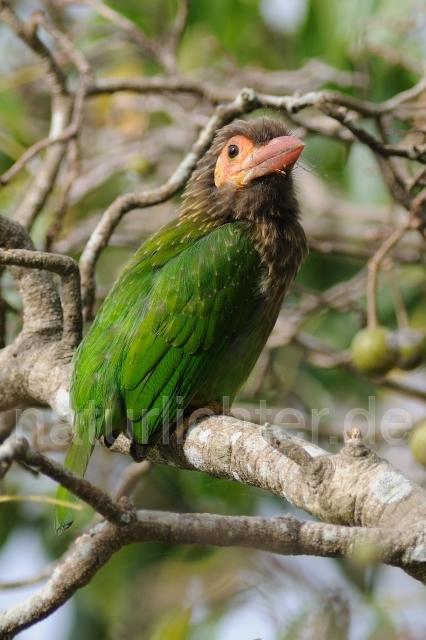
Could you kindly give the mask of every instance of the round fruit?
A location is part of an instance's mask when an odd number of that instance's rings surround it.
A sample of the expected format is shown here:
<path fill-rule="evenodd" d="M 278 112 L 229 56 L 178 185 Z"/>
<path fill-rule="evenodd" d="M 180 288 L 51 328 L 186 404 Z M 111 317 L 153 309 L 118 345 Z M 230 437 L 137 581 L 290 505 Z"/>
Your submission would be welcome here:
<path fill-rule="evenodd" d="M 410 438 L 409 442 L 411 450 L 416 461 L 425 466 L 426 466 L 426 419 L 416 424 Z"/>
<path fill-rule="evenodd" d="M 386 327 L 365 328 L 356 334 L 352 342 L 351 347 L 352 360 L 355 366 L 359 371 L 368 375 L 382 375 L 388 372 L 396 365 L 399 355 L 397 342 L 393 333 Z"/>
<path fill-rule="evenodd" d="M 425 335 L 421 330 L 408 328 L 404 328 L 394 332 L 397 342 L 399 354 L 397 366 L 404 370 L 412 370 L 419 366 L 424 360 L 426 353 L 426 339 Z"/>

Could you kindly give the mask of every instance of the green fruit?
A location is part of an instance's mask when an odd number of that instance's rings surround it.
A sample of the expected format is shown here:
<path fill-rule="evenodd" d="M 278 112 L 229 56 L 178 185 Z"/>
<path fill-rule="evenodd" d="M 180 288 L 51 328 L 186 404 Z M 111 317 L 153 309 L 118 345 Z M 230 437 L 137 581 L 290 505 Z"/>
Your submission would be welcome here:
<path fill-rule="evenodd" d="M 383 375 L 389 371 L 396 365 L 399 354 L 396 339 L 393 333 L 386 327 L 365 328 L 356 334 L 352 342 L 351 347 L 352 360 L 355 366 L 359 371 L 368 375 Z"/>
<path fill-rule="evenodd" d="M 419 366 L 424 360 L 426 353 L 426 339 L 425 335 L 421 330 L 408 328 L 404 328 L 394 332 L 399 350 L 399 356 L 397 366 L 404 370 L 412 370 Z"/>
<path fill-rule="evenodd" d="M 426 419 L 416 424 L 410 438 L 409 444 L 413 454 L 414 459 L 422 465 L 426 466 Z"/>

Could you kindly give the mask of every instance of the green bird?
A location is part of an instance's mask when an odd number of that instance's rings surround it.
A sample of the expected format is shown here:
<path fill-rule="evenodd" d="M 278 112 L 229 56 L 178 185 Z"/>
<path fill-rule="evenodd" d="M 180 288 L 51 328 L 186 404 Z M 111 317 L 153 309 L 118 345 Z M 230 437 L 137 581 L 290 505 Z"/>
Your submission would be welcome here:
<path fill-rule="evenodd" d="M 122 431 L 131 439 L 131 454 L 136 461 L 142 460 L 161 437 L 166 438 L 196 410 L 207 408 L 219 413 L 233 402 L 237 393 L 254 366 L 274 326 L 287 288 L 294 278 L 307 251 L 306 237 L 299 221 L 299 211 L 291 171 L 305 145 L 289 135 L 281 122 L 267 117 L 249 121 L 235 121 L 218 132 L 209 150 L 198 163 L 187 186 L 179 216 L 159 230 L 138 250 L 109 293 L 89 331 L 75 354 L 70 396 L 74 420 L 74 436 L 64 465 L 83 477 L 96 441 L 103 435 L 110 444 Z M 73 510 L 59 505 L 56 510 L 56 531 L 61 532 L 73 522 Z M 66 489 L 59 487 L 58 500 L 78 501 Z"/>

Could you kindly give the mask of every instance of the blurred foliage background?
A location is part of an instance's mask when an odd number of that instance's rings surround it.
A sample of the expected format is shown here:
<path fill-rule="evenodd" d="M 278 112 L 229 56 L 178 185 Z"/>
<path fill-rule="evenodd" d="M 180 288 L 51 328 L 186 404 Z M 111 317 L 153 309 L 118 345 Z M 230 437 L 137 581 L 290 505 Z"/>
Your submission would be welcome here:
<path fill-rule="evenodd" d="M 66 607 L 49 621 L 21 634 L 23 639 L 45 638 L 91 640 L 249 640 L 418 639 L 426 637 L 426 590 L 398 570 L 345 561 L 309 558 L 291 559 L 233 549 L 187 548 L 147 543 L 122 549 Z M 349 250 L 338 252 L 311 251 L 286 302 L 273 345 L 261 360 L 235 403 L 256 421 L 270 420 L 285 406 L 299 410 L 306 423 L 293 426 L 332 451 L 340 444 L 346 414 L 357 407 L 369 413 L 370 429 L 361 413 L 354 419 L 379 453 L 422 485 L 426 479 L 423 468 L 414 462 L 405 431 L 390 429 L 398 444 L 389 444 L 380 429 L 383 414 L 392 407 L 404 408 L 415 422 L 425 417 L 425 402 L 393 393 L 339 367 L 317 367 L 299 341 L 279 342 L 283 324 L 307 295 L 319 295 L 342 282 L 355 287 L 353 278 L 365 270 L 365 248 L 379 246 L 380 233 L 402 217 L 368 149 L 314 133 L 300 124 L 307 146 L 302 165 L 295 172 L 306 229 L 316 240 L 339 242 Z M 425 1 L 369 0 L 192 0 L 178 55 L 179 69 L 190 77 L 235 90 L 247 85 L 280 93 L 333 88 L 373 101 L 382 101 L 414 85 L 423 72 L 426 49 L 426 5 Z M 213 110 L 211 106 L 191 96 L 116 94 L 95 97 L 88 103 L 81 140 L 83 167 L 71 190 L 64 226 L 50 248 L 77 258 L 106 207 L 121 193 L 150 188 L 167 180 Z M 50 122 L 49 99 L 41 68 L 30 51 L 0 23 L 0 174 L 7 170 L 29 146 L 48 134 Z M 138 508 L 272 516 L 296 511 L 284 501 L 240 484 L 215 480 L 206 475 L 159 467 L 150 469 L 138 484 L 133 497 Z M 49 0 L 17 0 L 14 7 L 23 18 L 39 8 L 87 55 L 99 78 L 145 76 L 163 73 L 158 63 L 145 57 L 108 22 L 85 6 L 59 7 Z M 73 529 L 59 538 L 54 537 L 51 506 L 28 502 L 0 506 L 1 581 L 25 576 L 39 569 L 34 552 L 46 563 L 59 557 L 93 515 L 86 507 Z M 99 304 L 137 246 L 177 212 L 179 198 L 153 208 L 127 214 L 98 263 Z M 302 330 L 335 350 L 346 350 L 358 328 L 365 322 L 365 296 L 361 286 L 353 301 L 334 309 L 320 304 L 302 320 Z M 177 10 L 176 0 L 115 0 L 107 3 L 141 27 L 151 39 L 166 35 Z M 412 327 L 426 327 L 426 270 L 421 259 L 399 264 L 396 273 Z M 88 478 L 112 491 L 130 461 L 98 448 Z M 0 192 L 0 210 L 10 216 L 38 167 L 36 159 Z M 44 478 L 33 477 L 18 468 L 6 478 L 4 493 L 54 493 L 54 485 Z M 2 280 L 6 309 L 6 340 L 10 342 L 20 329 L 20 300 L 6 272 Z M 44 248 L 59 204 L 61 179 L 31 231 L 38 248 Z M 48 411 L 25 411 L 19 427 L 32 438 L 43 423 L 54 427 L 55 419 Z M 385 275 L 381 282 L 379 302 L 382 324 L 397 326 L 390 284 Z M 425 368 L 407 374 L 393 373 L 425 389 Z M 395 141 L 415 135 L 405 123 L 393 122 Z M 328 409 L 317 434 L 311 432 L 312 410 Z M 30 592 L 0 592 L 2 609 Z M 426 119 L 423 96 L 412 119 L 419 130 Z M 64 448 L 38 439 L 37 444 L 62 459 Z M 307 73 L 279 75 L 283 72 L 301 70 L 312 58 L 317 62 Z M 404 245 L 407 252 L 418 247 L 416 238 Z M 261 400 L 272 412 L 261 416 Z M 326 64 L 344 74 L 328 73 Z"/>

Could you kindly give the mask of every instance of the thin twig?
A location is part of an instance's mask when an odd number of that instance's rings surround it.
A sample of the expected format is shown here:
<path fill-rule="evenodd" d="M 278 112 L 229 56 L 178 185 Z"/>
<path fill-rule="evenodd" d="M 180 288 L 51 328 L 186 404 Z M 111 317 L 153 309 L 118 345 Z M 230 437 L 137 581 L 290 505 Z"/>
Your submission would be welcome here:
<path fill-rule="evenodd" d="M 148 38 L 144 32 L 134 23 L 123 15 L 109 7 L 99 0 L 56 0 L 59 6 L 75 5 L 77 4 L 89 6 L 100 15 L 114 24 L 122 31 L 145 53 L 159 62 L 168 73 L 176 73 L 177 70 L 174 56 L 156 40 Z"/>
<path fill-rule="evenodd" d="M 231 90 L 206 84 L 202 82 L 179 76 L 163 77 L 165 76 L 155 76 L 151 77 L 109 78 L 99 78 L 88 87 L 88 96 L 95 96 L 105 94 L 109 94 L 122 91 L 129 91 L 139 93 L 161 93 L 168 92 L 193 94 L 203 98 L 216 105 L 222 102 L 230 102 L 235 99 L 238 94 L 238 90 Z"/>
<path fill-rule="evenodd" d="M 0 185 L 5 186 L 14 178 L 19 171 L 25 167 L 27 163 L 43 150 L 47 148 L 72 139 L 77 135 L 78 131 L 75 125 L 71 124 L 62 131 L 58 136 L 45 138 L 32 145 L 4 174 L 0 176 Z"/>
<path fill-rule="evenodd" d="M 409 325 L 409 321 L 407 311 L 404 303 L 404 299 L 398 281 L 394 263 L 389 261 L 384 265 L 384 269 L 388 278 L 394 302 L 395 313 L 397 322 L 399 328 L 407 328 Z"/>
<path fill-rule="evenodd" d="M 53 217 L 54 221 L 46 236 L 45 247 L 45 251 L 50 252 L 52 247 L 59 235 L 62 229 L 64 219 L 68 209 L 70 192 L 81 171 L 81 165 L 78 146 L 76 139 L 70 140 L 67 157 L 69 168 L 65 178 L 60 200 L 60 202 Z"/>
<path fill-rule="evenodd" d="M 337 120 L 347 127 L 356 137 L 360 141 L 369 147 L 380 156 L 387 158 L 391 156 L 406 158 L 424 163 L 426 163 L 426 145 L 417 145 L 403 146 L 384 144 L 377 138 L 361 127 L 354 116 L 346 107 L 336 107 L 326 101 L 326 98 L 321 98 L 316 105 L 323 113 Z"/>
<path fill-rule="evenodd" d="M 35 469 L 59 483 L 78 497 L 83 500 L 107 520 L 119 525 L 130 524 L 132 517 L 128 505 L 124 508 L 100 489 L 55 461 L 51 460 L 29 445 L 25 439 L 7 439 L 0 447 L 0 477 L 4 477 L 14 460 L 22 462 Z"/>
<path fill-rule="evenodd" d="M 172 32 L 168 44 L 168 48 L 171 55 L 175 56 L 178 47 L 182 37 L 183 32 L 185 28 L 187 22 L 190 0 L 179 0 L 178 11 L 175 20 L 173 24 Z"/>
<path fill-rule="evenodd" d="M 82 76 L 83 75 L 87 75 L 93 78 L 93 72 L 87 58 L 79 50 L 75 48 L 73 44 L 66 35 L 59 31 L 46 17 L 43 11 L 36 11 L 30 16 L 30 21 L 35 24 L 44 28 L 47 33 L 51 35 L 62 52 L 65 53 L 69 60 L 71 60 Z"/>
<path fill-rule="evenodd" d="M 152 469 L 152 463 L 146 460 L 141 463 L 136 464 L 134 463 L 125 468 L 120 478 L 114 491 L 114 499 L 117 501 L 124 496 L 130 497 L 141 479 L 143 477 Z"/>
<path fill-rule="evenodd" d="M 82 76 L 77 89 L 74 102 L 71 123 L 57 136 L 49 136 L 37 142 L 31 147 L 16 161 L 14 165 L 0 177 L 0 185 L 6 185 L 21 169 L 25 167 L 28 162 L 44 149 L 76 138 L 79 132 L 81 126 L 82 114 L 86 93 L 86 89 L 90 79 L 86 76 Z"/>
<path fill-rule="evenodd" d="M 61 68 L 57 65 L 51 52 L 39 38 L 36 32 L 36 25 L 31 19 L 26 23 L 22 22 L 12 8 L 10 0 L 2 0 L 0 4 L 0 18 L 14 31 L 16 35 L 34 51 L 40 59 L 44 69 L 47 78 L 52 87 L 53 92 L 67 95 L 66 77 Z"/>
<path fill-rule="evenodd" d="M 30 19 L 27 23 L 23 23 L 12 9 L 9 0 L 2 0 L 0 7 L 0 17 L 15 33 L 24 42 L 30 47 L 39 58 L 47 80 L 51 88 L 52 102 L 52 113 L 49 137 L 54 138 L 60 136 L 69 124 L 71 115 L 72 103 L 68 90 L 65 74 L 55 61 L 52 53 L 37 36 L 37 25 Z M 15 219 L 27 228 L 31 227 L 35 219 L 43 207 L 52 190 L 65 150 L 65 145 L 59 144 L 48 149 L 44 159 L 39 168 L 36 177 L 24 197 L 15 214 Z"/>
<path fill-rule="evenodd" d="M 57 563 L 52 563 L 43 568 L 41 571 L 36 574 L 27 578 L 23 578 L 18 580 L 4 581 L 0 581 L 0 590 L 18 589 L 32 585 L 41 582 L 50 578 L 53 572 L 57 565 Z"/>
<path fill-rule="evenodd" d="M 367 290 L 367 323 L 370 328 L 377 327 L 379 323 L 377 309 L 377 275 L 381 264 L 389 252 L 412 226 L 412 218 L 402 227 L 394 230 L 376 252 L 373 257 L 369 260 L 368 265 Z"/>

